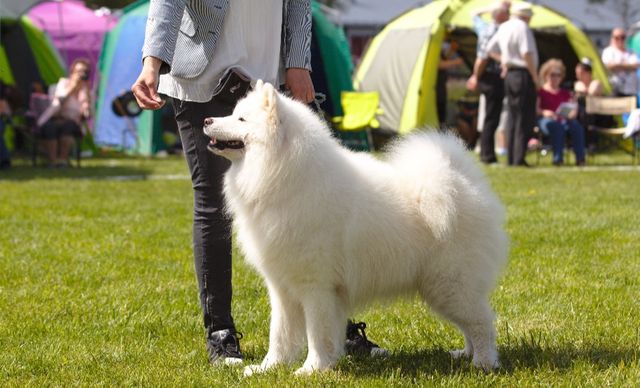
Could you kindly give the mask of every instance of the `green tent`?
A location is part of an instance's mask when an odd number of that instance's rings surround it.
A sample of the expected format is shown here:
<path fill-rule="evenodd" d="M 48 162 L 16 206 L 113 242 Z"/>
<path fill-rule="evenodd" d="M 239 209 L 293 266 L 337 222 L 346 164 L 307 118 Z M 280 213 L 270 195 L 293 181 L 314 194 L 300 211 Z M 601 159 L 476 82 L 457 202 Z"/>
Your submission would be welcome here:
<path fill-rule="evenodd" d="M 637 56 L 640 57 L 640 31 L 637 31 L 629 40 L 627 43 L 629 49 L 636 53 Z M 640 78 L 640 70 L 639 68 L 637 73 L 639 78 Z M 640 92 L 639 90 L 638 97 L 640 101 Z"/>
<path fill-rule="evenodd" d="M 458 43 L 459 53 L 470 67 L 475 60 L 476 39 L 471 16 L 473 11 L 491 4 L 495 0 L 436 0 L 431 3 L 409 11 L 390 22 L 373 40 L 364 55 L 354 78 L 355 89 L 362 91 L 378 91 L 383 112 L 379 119 L 381 126 L 404 134 L 417 127 L 438 125 L 435 85 L 441 45 L 446 34 Z M 602 81 L 609 90 L 609 85 L 604 67 L 597 51 L 587 36 L 566 17 L 548 8 L 532 4 L 534 14 L 530 25 L 534 31 L 541 62 L 553 57 L 562 59 L 569 70 L 583 57 L 588 57 L 594 62 L 594 77 Z M 573 77 L 573 71 L 567 71 L 567 78 Z"/>
<path fill-rule="evenodd" d="M 342 110 L 340 98 L 341 91 L 352 91 L 353 87 L 351 78 L 353 69 L 350 48 L 343 29 L 330 21 L 322 11 L 322 5 L 313 0 L 312 5 L 313 35 L 312 46 L 312 79 L 316 90 L 327 93 L 327 99 L 321 108 L 331 116 L 342 116 Z"/>
<path fill-rule="evenodd" d="M 28 99 L 32 83 L 37 81 L 46 86 L 56 83 L 60 77 L 64 76 L 66 72 L 61 57 L 47 36 L 30 22 L 27 16 L 16 19 L 5 18 L 0 21 L 1 30 L 0 53 L 0 80 L 6 84 L 15 86 Z"/>
<path fill-rule="evenodd" d="M 28 104 L 32 84 L 37 81 L 46 87 L 57 82 L 66 72 L 61 57 L 46 34 L 33 25 L 26 16 L 16 18 L 1 18 L 0 23 L 0 81 L 15 88 L 19 93 L 24 104 Z M 5 140 L 9 148 L 13 150 L 15 146 L 15 133 L 12 126 L 8 126 L 5 132 Z M 20 120 L 16 116 L 14 120 Z"/>
<path fill-rule="evenodd" d="M 633 51 L 638 55 L 640 56 L 640 30 L 639 30 L 632 35 L 627 42 L 627 45 L 629 49 Z"/>

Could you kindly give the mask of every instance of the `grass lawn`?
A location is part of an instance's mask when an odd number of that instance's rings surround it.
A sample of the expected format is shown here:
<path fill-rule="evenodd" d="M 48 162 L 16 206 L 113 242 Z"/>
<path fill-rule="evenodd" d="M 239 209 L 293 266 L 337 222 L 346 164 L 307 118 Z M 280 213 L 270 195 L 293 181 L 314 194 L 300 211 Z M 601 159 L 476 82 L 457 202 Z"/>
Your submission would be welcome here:
<path fill-rule="evenodd" d="M 507 207 L 511 252 L 508 266 L 492 299 L 497 313 L 498 342 L 503 368 L 489 375 L 474 369 L 468 361 L 451 360 L 447 350 L 463 346 L 463 338 L 453 327 L 430 314 L 416 298 L 367 309 L 354 317 L 367 322 L 369 337 L 393 353 L 388 359 L 342 359 L 334 371 L 297 379 L 290 375 L 300 364 L 244 379 L 241 368 L 209 366 L 207 360 L 191 255 L 191 189 L 185 162 L 178 157 L 156 160 L 127 158 L 86 160 L 82 169 L 50 170 L 22 165 L 0 173 L 0 386 L 138 385 L 157 386 L 406 386 L 410 385 L 483 386 L 638 386 L 640 382 L 640 312 L 640 168 L 629 167 L 629 155 L 599 156 L 594 165 L 581 169 L 573 167 L 553 168 L 545 158 L 537 168 L 486 168 L 486 172 Z M 238 329 L 244 333 L 243 348 L 249 363 L 258 363 L 267 350 L 269 304 L 261 281 L 237 254 L 234 263 L 234 314 Z"/>

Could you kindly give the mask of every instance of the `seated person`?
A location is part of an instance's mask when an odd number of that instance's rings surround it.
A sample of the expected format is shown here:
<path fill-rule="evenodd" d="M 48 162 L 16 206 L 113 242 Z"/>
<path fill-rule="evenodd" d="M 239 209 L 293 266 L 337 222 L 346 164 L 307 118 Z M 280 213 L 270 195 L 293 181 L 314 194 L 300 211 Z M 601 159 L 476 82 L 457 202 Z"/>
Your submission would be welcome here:
<path fill-rule="evenodd" d="M 578 114 L 577 119 L 586 131 L 586 142 L 589 149 L 595 149 L 597 144 L 597 132 L 588 130 L 591 125 L 602 126 L 610 126 L 614 125 L 612 116 L 592 115 L 586 115 L 586 96 L 600 96 L 604 95 L 604 91 L 603 84 L 598 80 L 593 78 L 592 69 L 592 63 L 590 59 L 585 57 L 580 60 L 575 68 L 576 81 L 574 84 L 574 94 L 578 103 Z"/>
<path fill-rule="evenodd" d="M 0 80 L 0 169 L 10 168 L 11 164 L 11 156 L 9 151 L 5 143 L 4 136 L 5 124 L 10 121 L 11 113 L 11 109 L 6 97 L 6 87 L 4 83 Z"/>
<path fill-rule="evenodd" d="M 69 154 L 74 143 L 74 138 L 82 135 L 81 125 L 83 120 L 88 118 L 90 114 L 90 98 L 88 82 L 89 62 L 83 59 L 78 59 L 71 65 L 69 78 L 62 78 L 58 81 L 51 105 L 38 119 L 37 123 L 40 128 L 40 136 L 50 167 L 68 167 Z"/>
<path fill-rule="evenodd" d="M 576 165 L 585 165 L 585 136 L 584 129 L 576 119 L 577 115 L 577 104 L 569 110 L 565 109 L 572 100 L 571 93 L 560 86 L 565 76 L 565 67 L 560 59 L 549 59 L 540 68 L 539 78 L 543 84 L 538 93 L 538 114 L 540 118 L 538 123 L 541 131 L 550 138 L 553 152 L 553 165 L 562 165 L 566 134 L 569 133 L 576 157 Z"/>
<path fill-rule="evenodd" d="M 458 109 L 456 120 L 456 130 L 468 149 L 473 150 L 476 144 L 479 135 L 477 129 L 478 105 L 479 104 L 478 99 L 470 96 L 463 96 L 457 101 Z"/>
<path fill-rule="evenodd" d="M 458 51 L 458 45 L 456 41 L 444 41 L 441 46 L 440 61 L 438 65 L 436 84 L 436 105 L 438 117 L 440 124 L 440 129 L 443 130 L 447 127 L 447 109 L 448 97 L 447 84 L 450 71 L 464 64 L 462 57 L 459 56 Z"/>
<path fill-rule="evenodd" d="M 593 78 L 592 69 L 592 61 L 588 58 L 584 57 L 578 63 L 575 69 L 576 81 L 574 85 L 574 91 L 577 97 L 592 96 L 602 96 L 604 93 L 603 84 L 598 80 Z"/>

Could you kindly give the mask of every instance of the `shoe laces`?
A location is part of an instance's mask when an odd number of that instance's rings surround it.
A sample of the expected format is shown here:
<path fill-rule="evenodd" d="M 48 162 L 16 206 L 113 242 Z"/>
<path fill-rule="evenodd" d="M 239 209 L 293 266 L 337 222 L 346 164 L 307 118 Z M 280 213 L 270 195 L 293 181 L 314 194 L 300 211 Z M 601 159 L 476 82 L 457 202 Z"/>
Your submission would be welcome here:
<path fill-rule="evenodd" d="M 227 354 L 235 354 L 240 352 L 239 340 L 243 338 L 243 334 L 240 332 L 230 333 L 222 342 L 221 340 L 221 345 L 224 349 Z"/>
<path fill-rule="evenodd" d="M 347 338 L 351 340 L 355 340 L 362 339 L 367 343 L 371 342 L 367 338 L 365 331 L 366 327 L 366 322 L 360 322 L 356 323 L 352 322 L 349 322 L 347 333 Z"/>
<path fill-rule="evenodd" d="M 240 332 L 229 332 L 226 336 L 222 338 L 218 337 L 214 339 L 212 337 L 211 345 L 219 354 L 223 354 L 226 356 L 233 356 L 235 357 L 240 355 L 240 349 L 239 340 L 243 338 L 243 334 Z"/>

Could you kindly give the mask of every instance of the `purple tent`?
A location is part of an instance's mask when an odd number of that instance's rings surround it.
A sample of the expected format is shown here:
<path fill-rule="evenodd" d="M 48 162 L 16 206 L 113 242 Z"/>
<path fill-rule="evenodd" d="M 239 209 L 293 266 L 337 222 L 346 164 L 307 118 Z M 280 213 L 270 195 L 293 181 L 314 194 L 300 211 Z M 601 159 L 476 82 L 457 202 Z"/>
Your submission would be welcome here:
<path fill-rule="evenodd" d="M 49 35 L 64 61 L 69 65 L 77 58 L 86 58 L 90 60 L 93 69 L 91 78 L 94 82 L 97 78 L 96 71 L 102 45 L 104 34 L 116 25 L 117 20 L 115 16 L 101 10 L 94 11 L 86 7 L 82 1 L 76 0 L 58 0 L 56 1 L 45 1 L 35 6 L 28 12 L 28 16 L 34 24 Z"/>

